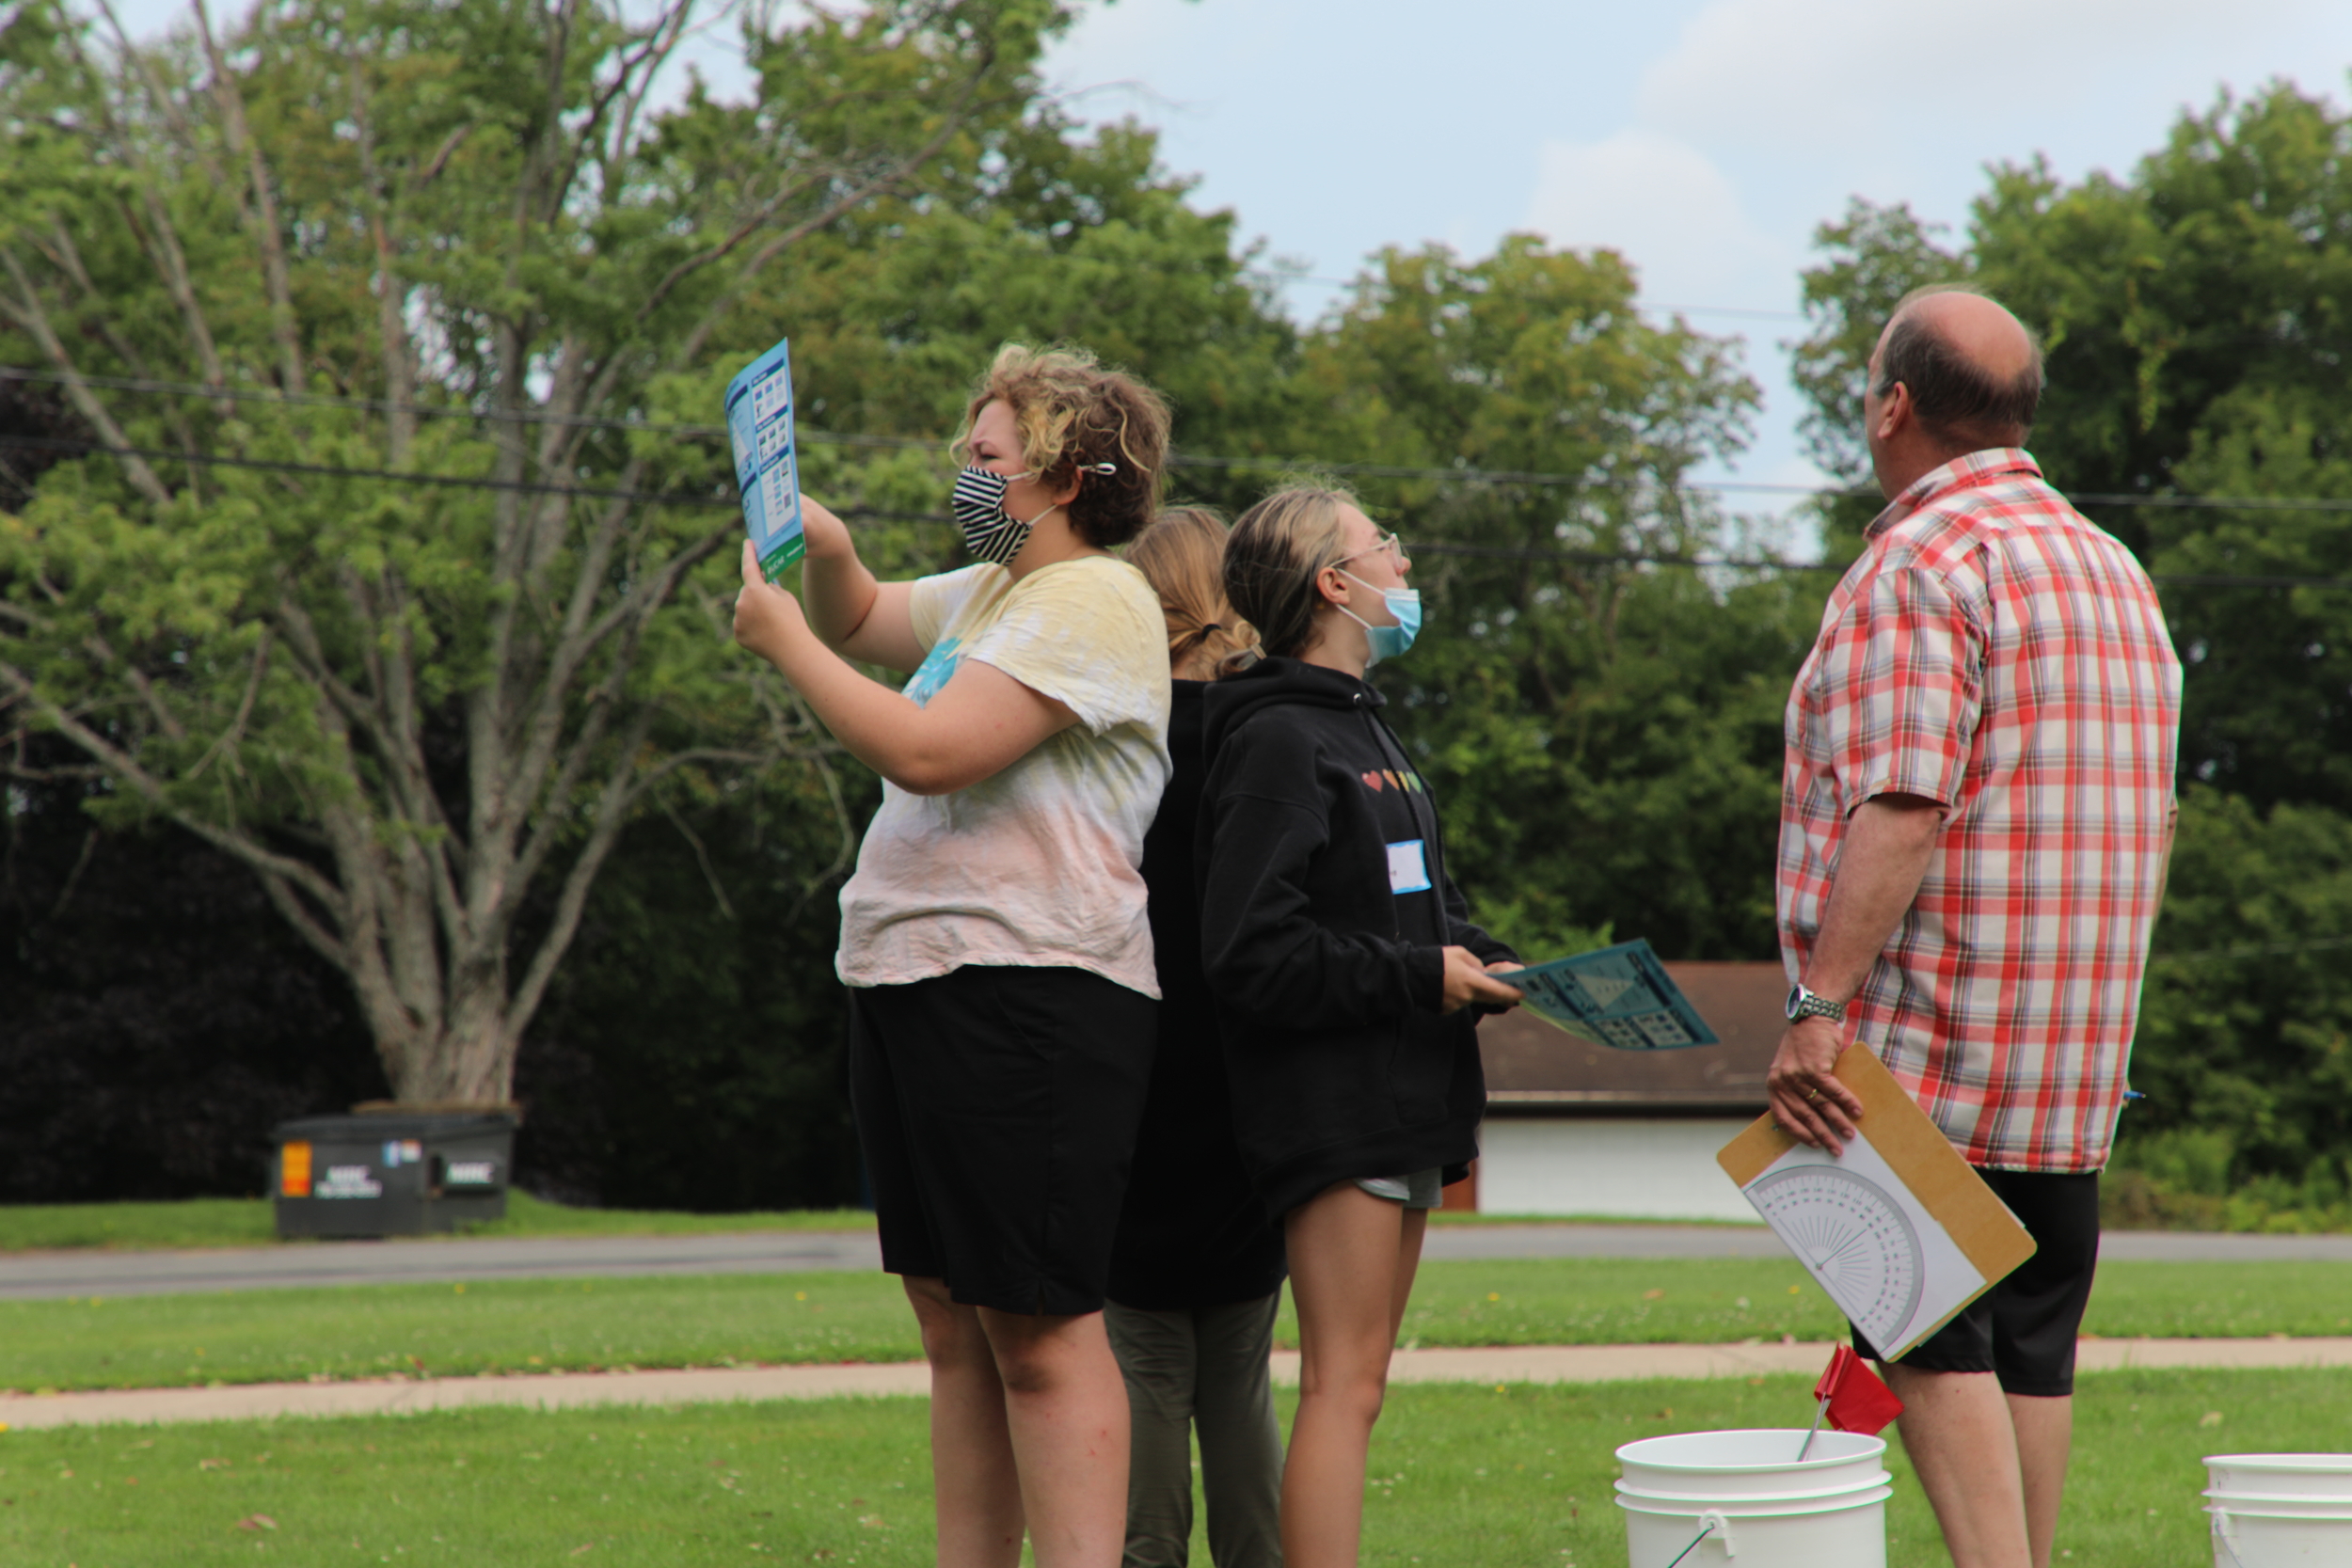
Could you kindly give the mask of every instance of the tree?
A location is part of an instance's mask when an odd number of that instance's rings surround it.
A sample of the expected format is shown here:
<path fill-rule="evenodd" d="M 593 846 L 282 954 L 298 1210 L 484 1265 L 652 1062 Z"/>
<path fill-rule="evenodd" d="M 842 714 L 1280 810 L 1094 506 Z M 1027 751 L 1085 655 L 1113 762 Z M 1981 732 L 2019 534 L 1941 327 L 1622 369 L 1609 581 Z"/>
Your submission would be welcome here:
<path fill-rule="evenodd" d="M 2169 892 L 2134 1053 L 2133 1083 L 2150 1097 L 2129 1112 L 2124 1127 L 2136 1138 L 2201 1134 L 2219 1143 L 2221 1169 L 2299 1180 L 2323 1169 L 2340 1196 L 2352 1165 L 2344 1156 L 2352 1128 L 2352 988 L 2344 979 L 2345 935 L 2352 930 L 2352 819 L 2324 808 L 2283 804 L 2263 813 L 2246 800 L 2197 784 L 2186 794 Z"/>
<path fill-rule="evenodd" d="M 1610 927 L 1679 958 L 1767 956 L 1773 948 L 1770 872 L 1778 792 L 1780 712 L 1819 592 L 1777 578 L 1652 564 L 1633 558 L 1704 559 L 1730 538 L 1728 525 L 1680 483 L 1703 456 L 1737 450 L 1757 396 L 1729 343 L 1639 315 L 1632 271 L 1613 252 L 1557 252 L 1515 235 L 1486 259 L 1466 262 L 1441 247 L 1385 252 L 1331 325 L 1308 341 L 1302 372 L 1316 417 L 1300 444 L 1330 457 L 1373 465 L 1353 476 L 1377 518 L 1406 534 L 1430 619 L 1410 657 L 1375 673 L 1398 725 L 1445 802 L 1452 868 L 1499 931 L 1536 954 L 1565 949 Z"/>
<path fill-rule="evenodd" d="M 2343 361 L 2352 343 L 2352 117 L 2284 84 L 2183 119 L 2125 182 L 2097 173 L 2070 187 L 2039 162 L 1994 168 L 1958 252 L 1943 250 L 1905 209 L 1853 204 L 1845 222 L 1816 231 L 1828 259 L 1806 274 L 1806 299 L 1820 325 L 1797 353 L 1817 452 L 1856 476 L 1858 447 L 1836 433 L 1857 429 L 1860 372 L 1894 298 L 1914 283 L 1964 276 L 2002 300 L 2045 338 L 2050 381 L 2031 445 L 2053 481 L 2141 556 L 2163 587 L 2167 614 L 2187 666 L 2183 770 L 2265 803 L 2305 800 L 2352 811 L 2352 652 L 2340 631 L 2352 599 L 2337 583 L 2352 576 L 2352 475 Z M 2211 503 L 2251 497 L 2245 509 Z"/>
<path fill-rule="evenodd" d="M 269 1127 L 278 1120 L 382 1095 L 385 1089 L 346 986 L 270 909 L 251 873 L 184 832 L 167 829 L 103 831 L 80 808 L 93 783 L 70 778 L 14 783 L 0 827 L 0 1203 L 40 1203 L 253 1195 L 264 1187 Z M 36 755 L 62 760 L 68 745 L 52 735 L 32 741 Z"/>
<path fill-rule="evenodd" d="M 0 525 L 0 684 L 19 771 L 38 771 L 26 736 L 48 730 L 76 747 L 104 817 L 170 820 L 250 866 L 281 917 L 349 979 L 395 1093 L 409 1101 L 506 1099 L 519 1041 L 574 936 L 596 872 L 646 793 L 699 770 L 825 760 L 828 748 L 791 696 L 720 652 L 735 523 L 723 441 L 628 427 L 647 416 L 707 422 L 730 366 L 773 335 L 728 341 L 742 300 L 794 249 L 951 165 L 984 163 L 1030 99 L 1039 43 L 1065 16 L 1046 0 L 892 0 L 783 29 L 757 9 L 744 23 L 760 86 L 755 103 L 650 107 L 652 87 L 694 23 L 689 0 L 635 22 L 592 0 L 445 5 L 294 0 L 216 38 L 199 5 L 191 29 L 152 49 L 102 38 L 54 3 L 16 10 L 0 49 L 0 354 L 64 390 L 76 447 Z"/>

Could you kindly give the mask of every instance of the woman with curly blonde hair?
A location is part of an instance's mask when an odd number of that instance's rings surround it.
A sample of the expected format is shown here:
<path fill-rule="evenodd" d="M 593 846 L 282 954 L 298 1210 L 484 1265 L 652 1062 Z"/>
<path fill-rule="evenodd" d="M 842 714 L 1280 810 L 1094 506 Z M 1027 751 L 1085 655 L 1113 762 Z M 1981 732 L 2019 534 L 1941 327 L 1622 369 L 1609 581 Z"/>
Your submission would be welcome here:
<path fill-rule="evenodd" d="M 883 799 L 844 892 L 838 971 L 853 1000 L 852 1097 L 876 1206 L 885 1270 L 902 1275 L 930 1364 L 939 1562 L 948 1568 L 1012 1568 L 1026 1533 L 1041 1568 L 1111 1568 L 1121 1553 L 1129 1440 L 1127 1401 L 1101 1317 L 1112 1241 L 1152 1063 L 1159 992 L 1140 866 L 1142 845 L 1168 777 L 1168 671 L 1159 603 L 1138 571 L 1112 555 L 1153 516 L 1166 461 L 1168 413 L 1152 389 L 1076 351 L 1005 348 L 969 400 L 953 504 L 975 564 L 914 581 L 878 582 L 837 516 L 805 499 L 804 602 L 764 581 L 747 546 L 735 633 L 790 680 L 839 741 L 883 777 Z M 850 659 L 910 673 L 902 690 L 868 679 Z"/>

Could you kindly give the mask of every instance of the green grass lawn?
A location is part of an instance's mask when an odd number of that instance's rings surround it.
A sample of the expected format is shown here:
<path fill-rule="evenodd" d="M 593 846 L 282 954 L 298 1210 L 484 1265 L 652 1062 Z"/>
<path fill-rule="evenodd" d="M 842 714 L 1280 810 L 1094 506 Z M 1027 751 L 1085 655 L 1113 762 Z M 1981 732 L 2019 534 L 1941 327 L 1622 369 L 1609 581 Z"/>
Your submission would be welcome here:
<path fill-rule="evenodd" d="M 211 1198 L 166 1202 L 0 1206 L 0 1251 L 84 1248 L 166 1249 L 276 1244 L 272 1204 L 268 1200 Z M 566 1208 L 518 1191 L 510 1193 L 506 1218 L 469 1226 L 463 1235 L 485 1237 L 730 1233 L 773 1230 L 862 1230 L 873 1227 L 871 1212 L 855 1210 L 700 1214 L 660 1212 Z"/>
<path fill-rule="evenodd" d="M 272 1205 L 268 1199 L 205 1198 L 178 1201 L 0 1206 L 0 1251 L 86 1248 L 172 1249 L 277 1244 Z M 514 1191 L 505 1219 L 466 1227 L 460 1237 L 516 1237 L 585 1235 L 694 1235 L 784 1230 L 871 1230 L 874 1221 L 870 1211 L 829 1210 L 706 1214 L 659 1211 L 577 1209 L 545 1202 L 525 1192 Z M 1660 1222 L 1588 1217 L 1530 1216 L 1438 1212 L 1432 1221 L 1448 1226 L 1545 1224 L 1652 1225 Z M 1719 1227 L 1724 1222 L 1681 1222 L 1692 1226 Z"/>
<path fill-rule="evenodd" d="M 0 1434 L 0 1560 L 31 1568 L 381 1563 L 511 1568 L 514 1564 L 681 1565 L 776 1560 L 872 1568 L 930 1563 L 932 1544 L 924 1402 L 917 1400 L 843 1400 L 759 1405 L 546 1413 L 494 1409 L 399 1418 L 24 1432 Z M 1805 1378 L 1550 1386 L 1406 1386 L 1392 1391 L 1373 1448 L 1364 1561 L 1406 1568 L 1621 1568 L 1626 1562 L 1623 1519 L 1611 1500 L 1615 1445 L 1661 1432 L 1800 1424 L 1810 1407 Z M 2078 1395 L 2075 1458 L 2059 1543 L 2067 1568 L 2142 1568 L 2206 1560 L 2201 1456 L 2215 1451 L 2352 1449 L 2352 1370 L 2278 1372 L 2127 1372 L 2087 1377 Z M 1930 1513 L 1896 1445 L 1889 1562 L 1897 1568 L 1945 1563 Z"/>
<path fill-rule="evenodd" d="M 897 1281 L 878 1274 L 813 1273 L 341 1287 L 135 1297 L 0 1302 L 0 1386 L 22 1391 L 347 1378 L 790 1362 L 914 1359 L 920 1350 Z M 1423 1270 L 1401 1336 L 1406 1345 L 1590 1344 L 1834 1338 L 1842 1328 L 1833 1307 L 1793 1262 L 1740 1259 L 1522 1259 L 1430 1263 Z M 2247 1337 L 2352 1333 L 2352 1263 L 2283 1262 L 2254 1264 L 2117 1263 L 2103 1270 L 2085 1327 L 2107 1337 Z M 1279 1333 L 1295 1343 L 1287 1311 Z"/>

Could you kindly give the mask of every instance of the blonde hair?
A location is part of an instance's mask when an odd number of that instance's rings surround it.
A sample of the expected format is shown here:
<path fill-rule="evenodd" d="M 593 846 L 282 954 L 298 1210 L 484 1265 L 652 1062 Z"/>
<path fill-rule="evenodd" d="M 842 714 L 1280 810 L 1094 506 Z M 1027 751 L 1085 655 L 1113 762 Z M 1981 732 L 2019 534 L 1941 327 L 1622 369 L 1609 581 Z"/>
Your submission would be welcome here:
<path fill-rule="evenodd" d="M 1166 510 L 1130 544 L 1126 559 L 1140 570 L 1159 598 L 1167 623 L 1170 666 L 1178 670 L 1198 655 L 1216 667 L 1252 646 L 1255 633 L 1234 613 L 1222 586 L 1223 559 L 1229 530 L 1220 516 L 1210 508 L 1187 506 Z"/>
<path fill-rule="evenodd" d="M 950 448 L 960 454 L 968 444 L 973 424 L 989 403 L 1002 401 L 1013 416 L 1025 465 L 1051 490 L 1077 478 L 1079 489 L 1065 510 L 1079 537 L 1099 547 L 1111 548 L 1136 537 L 1158 509 L 1171 422 L 1168 404 L 1159 393 L 1125 372 L 1103 369 L 1089 352 L 1067 346 L 1039 350 L 1009 342 L 1002 347 L 968 401 L 964 429 Z M 1112 464 L 1110 473 L 1095 472 L 1096 464 Z"/>
<path fill-rule="evenodd" d="M 1324 601 L 1314 586 L 1321 571 L 1347 558 L 1347 541 L 1342 513 L 1362 505 L 1351 492 L 1331 486 L 1297 485 L 1276 491 L 1248 509 L 1235 524 L 1227 542 L 1223 568 L 1226 595 L 1235 610 L 1255 626 L 1264 654 L 1294 657 L 1304 652 L 1315 636 L 1317 612 Z M 1238 661 L 1230 660 L 1224 673 L 1231 673 Z"/>

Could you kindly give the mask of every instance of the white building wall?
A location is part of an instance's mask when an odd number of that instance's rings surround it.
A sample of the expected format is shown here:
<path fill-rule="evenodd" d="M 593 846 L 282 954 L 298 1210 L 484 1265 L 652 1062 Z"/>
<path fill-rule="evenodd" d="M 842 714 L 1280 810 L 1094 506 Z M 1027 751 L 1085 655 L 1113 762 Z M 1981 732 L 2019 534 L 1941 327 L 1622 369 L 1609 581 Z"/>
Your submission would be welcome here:
<path fill-rule="evenodd" d="M 1478 1209 L 1489 1213 L 1758 1221 L 1758 1216 L 1715 1161 L 1715 1154 L 1747 1124 L 1737 1118 L 1539 1117 L 1490 1117 L 1482 1126 L 1477 1194 Z"/>

